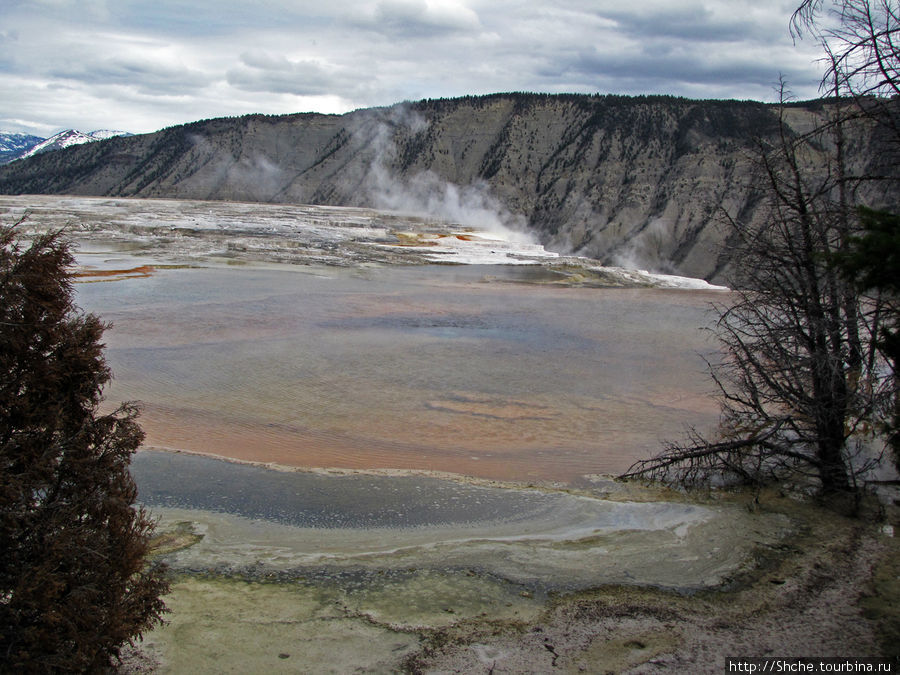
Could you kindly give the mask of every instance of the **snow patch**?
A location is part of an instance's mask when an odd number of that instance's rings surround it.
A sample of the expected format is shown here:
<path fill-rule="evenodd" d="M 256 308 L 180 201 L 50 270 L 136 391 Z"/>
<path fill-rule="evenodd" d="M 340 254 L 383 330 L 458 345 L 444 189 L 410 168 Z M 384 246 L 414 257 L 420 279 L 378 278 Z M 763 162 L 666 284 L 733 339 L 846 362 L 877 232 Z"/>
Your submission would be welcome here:
<path fill-rule="evenodd" d="M 19 156 L 19 160 L 46 152 L 61 149 L 75 145 L 79 145 L 108 139 L 116 136 L 127 135 L 131 135 L 127 132 L 108 130 L 99 130 L 88 133 L 83 132 L 72 129 L 67 129 L 33 146 L 26 152 Z"/>

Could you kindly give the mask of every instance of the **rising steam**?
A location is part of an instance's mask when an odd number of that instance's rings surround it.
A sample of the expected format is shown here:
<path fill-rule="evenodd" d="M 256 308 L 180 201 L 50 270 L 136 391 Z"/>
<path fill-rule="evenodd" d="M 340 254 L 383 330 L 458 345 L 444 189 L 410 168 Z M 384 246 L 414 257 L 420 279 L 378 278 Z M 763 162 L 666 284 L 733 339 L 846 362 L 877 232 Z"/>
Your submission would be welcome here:
<path fill-rule="evenodd" d="M 421 171 L 410 177 L 400 176 L 394 169 L 398 153 L 394 139 L 397 132 L 418 135 L 427 132 L 428 121 L 406 106 L 396 106 L 389 109 L 373 130 L 369 129 L 370 149 L 374 151 L 365 182 L 370 201 L 375 208 L 400 212 L 462 225 L 507 241 L 536 245 L 537 239 L 527 231 L 527 220 L 521 215 L 511 213 L 492 192 L 489 185 L 483 181 L 462 186 L 449 182 L 430 170 Z"/>

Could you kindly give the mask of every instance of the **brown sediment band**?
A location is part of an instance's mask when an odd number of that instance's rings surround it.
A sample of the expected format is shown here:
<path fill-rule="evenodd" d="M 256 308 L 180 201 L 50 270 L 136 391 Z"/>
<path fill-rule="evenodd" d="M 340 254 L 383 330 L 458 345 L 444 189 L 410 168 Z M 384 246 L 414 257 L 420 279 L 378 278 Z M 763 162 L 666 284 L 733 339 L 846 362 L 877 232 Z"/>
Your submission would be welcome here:
<path fill-rule="evenodd" d="M 73 277 L 80 278 L 105 277 L 150 277 L 156 269 L 152 266 L 146 265 L 136 267 L 127 269 L 99 270 L 93 269 L 82 269 L 73 273 Z"/>

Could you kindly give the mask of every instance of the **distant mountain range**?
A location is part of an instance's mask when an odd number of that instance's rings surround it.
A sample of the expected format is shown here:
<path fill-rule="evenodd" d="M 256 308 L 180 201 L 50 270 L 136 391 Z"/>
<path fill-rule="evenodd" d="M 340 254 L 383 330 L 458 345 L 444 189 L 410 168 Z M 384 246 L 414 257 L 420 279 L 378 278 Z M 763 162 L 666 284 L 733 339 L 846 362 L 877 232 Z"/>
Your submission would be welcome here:
<path fill-rule="evenodd" d="M 26 134 L 0 132 L 0 164 L 5 164 L 15 160 L 29 157 L 38 154 L 71 146 L 102 140 L 118 136 L 132 136 L 128 132 L 112 130 L 98 130 L 86 133 L 72 129 L 69 129 L 47 138 Z"/>
<path fill-rule="evenodd" d="M 727 283 L 730 249 L 721 215 L 725 211 L 748 223 L 761 222 L 770 213 L 758 189 L 752 159 L 759 144 L 778 144 L 782 118 L 791 134 L 804 134 L 829 120 L 833 103 L 818 101 L 779 106 L 749 101 L 699 101 L 666 97 L 508 94 L 413 102 L 337 115 L 306 113 L 277 116 L 256 115 L 205 120 L 144 134 L 48 152 L 0 166 L 0 194 L 57 194 L 359 206 L 416 214 L 484 228 L 499 224 L 531 233 L 550 251 L 588 256 L 605 262 Z M 862 120 L 845 127 L 845 154 L 850 174 L 898 177 L 900 164 L 879 130 Z M 887 180 L 860 185 L 858 199 L 875 208 L 897 209 L 897 197 Z M 825 166 L 822 156 L 809 155 L 812 165 Z"/>

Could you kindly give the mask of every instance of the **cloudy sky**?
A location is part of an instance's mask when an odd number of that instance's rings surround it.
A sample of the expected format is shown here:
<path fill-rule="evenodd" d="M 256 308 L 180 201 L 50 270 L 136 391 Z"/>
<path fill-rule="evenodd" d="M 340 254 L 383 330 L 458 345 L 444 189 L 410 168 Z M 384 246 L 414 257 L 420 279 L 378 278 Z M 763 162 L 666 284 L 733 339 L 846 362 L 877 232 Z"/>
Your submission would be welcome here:
<path fill-rule="evenodd" d="M 338 112 L 407 100 L 512 91 L 642 94 L 669 94 L 697 98 L 773 99 L 778 76 L 784 75 L 798 99 L 816 96 L 819 71 L 814 43 L 792 43 L 787 23 L 799 0 L 561 0 L 557 1 L 487 0 L 0 0 L 0 130 L 48 136 L 62 129 L 119 129 L 140 133 L 198 119 L 258 112 L 274 114 L 305 111 Z"/>

